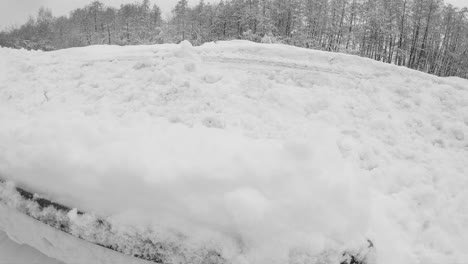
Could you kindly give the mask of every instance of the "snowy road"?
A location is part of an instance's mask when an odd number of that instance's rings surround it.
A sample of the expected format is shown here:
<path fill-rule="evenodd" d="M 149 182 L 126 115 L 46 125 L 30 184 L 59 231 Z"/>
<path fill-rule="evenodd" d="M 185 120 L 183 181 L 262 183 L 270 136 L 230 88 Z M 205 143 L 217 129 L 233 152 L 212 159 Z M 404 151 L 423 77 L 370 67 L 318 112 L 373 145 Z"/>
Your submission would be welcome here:
<path fill-rule="evenodd" d="M 240 41 L 207 43 L 195 49 L 188 44 L 132 47 L 94 46 L 46 53 L 0 49 L 2 65 L 0 79 L 0 176 L 64 204 L 94 213 L 119 227 L 119 234 L 132 235 L 154 230 L 158 242 L 170 241 L 180 246 L 183 258 L 204 259 L 196 254 L 214 249 L 231 263 L 265 264 L 306 263 L 317 261 L 338 263 L 343 251 L 357 252 L 367 246 L 369 238 L 378 250 L 368 264 L 460 263 L 468 258 L 465 246 L 468 242 L 468 178 L 468 81 L 455 78 L 442 78 L 354 56 L 301 49 L 280 45 L 263 45 Z M 30 239 L 4 217 L 0 216 L 0 228 L 23 237 L 25 243 L 31 244 L 68 263 L 75 263 L 66 257 L 66 247 L 55 252 L 38 238 Z M 82 219 L 73 215 L 67 215 L 77 227 L 76 234 L 84 236 L 91 219 Z M 0 189 L 0 198 L 8 197 L 8 192 Z"/>

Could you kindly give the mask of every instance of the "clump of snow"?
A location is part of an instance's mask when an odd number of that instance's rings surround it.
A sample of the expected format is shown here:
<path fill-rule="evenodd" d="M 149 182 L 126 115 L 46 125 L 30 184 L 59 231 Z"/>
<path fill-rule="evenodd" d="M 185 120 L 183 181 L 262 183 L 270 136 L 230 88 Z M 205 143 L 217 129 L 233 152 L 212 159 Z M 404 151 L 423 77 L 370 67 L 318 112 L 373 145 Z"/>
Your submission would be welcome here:
<path fill-rule="evenodd" d="M 209 72 L 211 73 L 207 73 L 204 77 L 205 82 L 209 84 L 213 84 L 221 80 L 224 77 L 221 74 L 213 72 Z"/>
<path fill-rule="evenodd" d="M 152 66 L 151 62 L 147 61 L 143 61 L 141 62 L 137 62 L 133 67 L 135 70 L 139 70 L 145 68 L 151 67 Z"/>
<path fill-rule="evenodd" d="M 452 130 L 452 132 L 455 138 L 460 141 L 463 141 L 465 138 L 463 130 L 460 128 L 456 128 Z"/>
<path fill-rule="evenodd" d="M 174 54 L 176 57 L 183 58 L 192 58 L 196 56 L 196 52 L 194 48 L 191 43 L 187 40 L 183 40 L 179 45 L 179 48 L 175 50 L 174 49 Z"/>
<path fill-rule="evenodd" d="M 219 128 L 224 128 L 224 126 L 223 122 L 219 118 L 213 117 L 205 117 L 207 118 L 203 119 L 203 123 L 206 127 Z"/>
<path fill-rule="evenodd" d="M 186 63 L 184 66 L 185 70 L 188 72 L 195 72 L 196 70 L 196 64 L 192 62 L 188 62 L 190 63 Z"/>
<path fill-rule="evenodd" d="M 456 263 L 467 259 L 468 230 L 465 223 L 468 216 L 466 167 L 468 163 L 466 114 L 468 98 L 468 81 L 455 78 L 445 79 L 353 56 L 300 49 L 277 44 L 265 45 L 241 41 L 206 43 L 200 47 L 193 47 L 187 42 L 176 45 L 122 47 L 96 46 L 45 53 L 0 49 L 1 60 L 9 67 L 0 69 L 5 79 L 0 85 L 0 176 L 70 206 L 94 213 L 122 226 L 131 226 L 141 230 L 152 230 L 169 239 L 174 232 L 188 238 L 194 251 L 202 245 L 219 249 L 223 258 L 235 264 L 341 262 L 344 252 L 368 258 L 368 263 Z M 24 241 L 51 255 L 53 250 L 22 233 Z M 5 223 L 0 228 L 12 235 L 19 230 Z M 368 238 L 376 251 L 370 251 Z M 8 217 L 0 214 L 0 222 Z M 68 217 L 78 220 L 72 212 Z"/>
<path fill-rule="evenodd" d="M 151 78 L 151 82 L 152 80 L 155 84 L 162 85 L 166 85 L 170 84 L 173 78 L 171 73 L 163 70 L 164 71 L 157 71 Z"/>

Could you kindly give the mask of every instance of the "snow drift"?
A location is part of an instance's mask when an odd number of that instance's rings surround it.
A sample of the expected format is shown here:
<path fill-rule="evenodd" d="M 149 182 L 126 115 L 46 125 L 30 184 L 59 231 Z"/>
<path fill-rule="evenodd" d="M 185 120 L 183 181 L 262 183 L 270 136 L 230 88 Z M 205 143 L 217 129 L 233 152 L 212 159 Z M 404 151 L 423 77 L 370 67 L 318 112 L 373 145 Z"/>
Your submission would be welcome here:
<path fill-rule="evenodd" d="M 353 56 L 300 49 L 294 47 L 234 41 L 210 43 L 194 48 L 190 44 L 124 47 L 96 46 L 48 52 L 0 49 L 0 173 L 0 177 L 47 196 L 51 199 L 98 215 L 113 223 L 142 230 L 155 230 L 161 238 L 173 239 L 175 233 L 186 250 L 195 252 L 205 247 L 216 247 L 229 263 L 336 263 L 342 260 L 342 252 L 363 250 L 371 240 L 376 250 L 367 256 L 366 263 L 460 263 L 468 258 L 465 248 L 468 243 L 468 183 L 466 167 L 468 163 L 468 81 L 456 78 L 442 78 Z M 15 218 L 3 207 L 0 228 L 21 243 L 38 245 L 13 224 Z M 71 261 L 63 249 L 52 248 L 43 253 L 64 261 Z"/>

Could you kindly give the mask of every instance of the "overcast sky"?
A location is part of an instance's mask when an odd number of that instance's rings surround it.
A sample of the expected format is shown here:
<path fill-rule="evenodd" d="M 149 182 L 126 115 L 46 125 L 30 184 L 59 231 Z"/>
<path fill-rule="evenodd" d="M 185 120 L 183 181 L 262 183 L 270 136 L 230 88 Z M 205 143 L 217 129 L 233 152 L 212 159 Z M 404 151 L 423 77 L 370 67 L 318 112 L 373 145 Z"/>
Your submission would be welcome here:
<path fill-rule="evenodd" d="M 89 4 L 93 0 L 0 0 L 0 30 L 12 25 L 19 25 L 26 22 L 30 15 L 35 15 L 40 7 L 43 6 L 51 9 L 54 16 L 67 15 L 72 10 Z M 163 10 L 163 14 L 168 15 L 177 2 L 179 0 L 151 0 L 151 2 L 157 4 Z M 118 7 L 123 3 L 130 3 L 139 2 L 139 0 L 101 0 L 105 5 L 110 6 Z M 456 6 L 461 7 L 468 6 L 468 0 L 445 0 L 446 3 L 451 3 Z M 199 0 L 189 0 L 190 4 L 198 3 Z M 219 1 L 217 0 L 205 0 L 206 3 L 211 2 L 211 3 Z"/>

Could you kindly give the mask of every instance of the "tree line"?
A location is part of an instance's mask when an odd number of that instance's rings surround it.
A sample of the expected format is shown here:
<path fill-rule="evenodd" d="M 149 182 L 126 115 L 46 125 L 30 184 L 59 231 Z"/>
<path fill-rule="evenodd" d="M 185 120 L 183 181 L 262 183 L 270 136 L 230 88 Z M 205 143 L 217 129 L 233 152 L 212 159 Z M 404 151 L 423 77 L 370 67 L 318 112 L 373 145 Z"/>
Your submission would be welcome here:
<path fill-rule="evenodd" d="M 143 0 L 142 2 L 122 5 L 118 8 L 109 7 L 96 0 L 87 6 L 72 11 L 68 16 L 54 17 L 49 9 L 41 8 L 36 17 L 32 17 L 23 25 L 0 32 L 0 45 L 8 47 L 49 50 L 98 44 L 125 45 L 172 43 L 189 40 L 196 46 L 210 41 L 237 39 L 245 39 L 257 42 L 282 43 L 301 47 L 354 54 L 384 62 L 395 64 L 441 76 L 456 76 L 468 78 L 468 8 L 458 8 L 446 4 L 441 0 L 224 0 L 214 4 L 206 3 L 202 0 L 195 6 L 189 6 L 187 0 L 178 0 L 169 19 L 163 19 L 160 7 L 151 4 L 149 0 Z"/>

